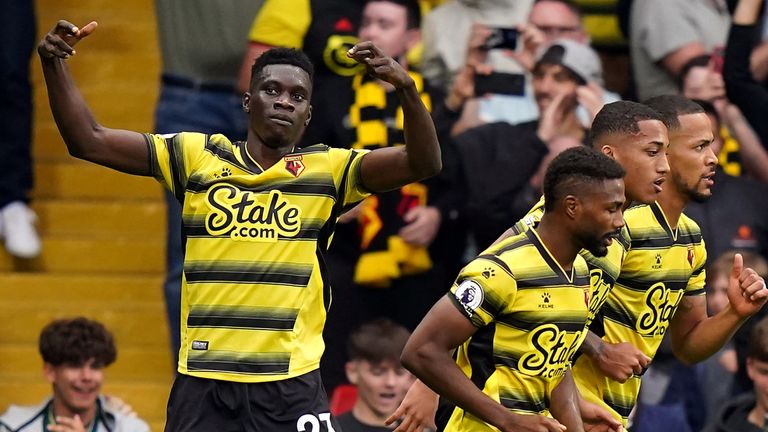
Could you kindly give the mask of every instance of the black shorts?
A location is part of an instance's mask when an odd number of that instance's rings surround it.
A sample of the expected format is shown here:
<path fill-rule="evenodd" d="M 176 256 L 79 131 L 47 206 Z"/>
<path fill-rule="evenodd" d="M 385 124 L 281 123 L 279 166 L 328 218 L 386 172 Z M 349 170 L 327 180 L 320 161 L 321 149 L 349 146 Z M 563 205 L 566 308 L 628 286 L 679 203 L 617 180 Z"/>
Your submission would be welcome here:
<path fill-rule="evenodd" d="M 321 381 L 319 370 L 315 371 L 293 378 L 279 381 L 260 383 L 242 383 L 200 378 L 178 374 L 173 385 L 169 398 L 165 432 L 342 432 L 335 419 L 331 419 L 327 397 Z"/>

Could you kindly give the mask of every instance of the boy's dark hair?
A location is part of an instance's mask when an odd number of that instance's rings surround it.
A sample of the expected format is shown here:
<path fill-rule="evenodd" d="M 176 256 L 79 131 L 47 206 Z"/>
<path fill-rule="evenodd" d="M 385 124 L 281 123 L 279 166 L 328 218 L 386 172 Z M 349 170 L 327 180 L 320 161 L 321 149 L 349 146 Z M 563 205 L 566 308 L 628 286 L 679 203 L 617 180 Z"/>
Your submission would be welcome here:
<path fill-rule="evenodd" d="M 682 68 L 679 77 L 679 87 L 682 88 L 685 79 L 690 71 L 695 67 L 708 67 L 711 59 L 711 54 L 703 54 L 694 57 L 687 62 L 685 64 Z"/>
<path fill-rule="evenodd" d="M 654 120 L 664 122 L 662 116 L 652 108 L 639 103 L 628 101 L 617 101 L 605 105 L 597 114 L 593 121 L 589 132 L 588 141 L 591 146 L 595 146 L 597 141 L 603 136 L 616 133 L 625 134 L 636 134 L 640 132 L 639 121 Z"/>
<path fill-rule="evenodd" d="M 676 130 L 681 127 L 678 117 L 683 115 L 704 113 L 704 109 L 700 105 L 693 101 L 680 95 L 660 95 L 647 100 L 644 104 L 657 111 L 661 116 L 665 124 L 669 130 Z"/>
<path fill-rule="evenodd" d="M 312 81 L 314 74 L 314 67 L 312 63 L 305 53 L 300 50 L 289 48 L 281 48 L 273 48 L 266 51 L 256 59 L 251 69 L 251 73 L 250 86 L 252 86 L 255 80 L 259 78 L 264 68 L 269 65 L 280 64 L 296 66 L 306 71 Z"/>
<path fill-rule="evenodd" d="M 407 28 L 408 30 L 420 28 L 422 19 L 420 3 L 416 0 L 368 0 L 364 3 L 367 4 L 373 2 L 386 2 L 396 4 L 405 8 L 406 10 Z"/>
<path fill-rule="evenodd" d="M 764 317 L 754 326 L 751 332 L 747 349 L 747 358 L 751 358 L 758 361 L 764 362 L 768 362 L 768 317 Z"/>
<path fill-rule="evenodd" d="M 376 364 L 388 360 L 398 363 L 404 347 L 411 333 L 402 326 L 397 324 L 390 320 L 381 318 L 365 323 L 352 333 L 348 341 L 348 353 L 350 360 L 365 360 L 371 363 Z"/>
<path fill-rule="evenodd" d="M 546 172 L 543 185 L 545 201 L 545 212 L 552 210 L 562 197 L 570 194 L 577 195 L 584 190 L 584 185 L 596 183 L 611 179 L 619 179 L 624 177 L 626 171 L 614 160 L 600 152 L 588 147 L 581 146 L 565 150 L 553 159 Z"/>
<path fill-rule="evenodd" d="M 45 326 L 40 335 L 39 342 L 39 350 L 44 362 L 57 366 L 68 364 L 79 366 L 93 358 L 97 366 L 105 367 L 113 363 L 116 359 L 116 350 L 112 334 L 100 323 L 83 317 L 56 320 Z"/>

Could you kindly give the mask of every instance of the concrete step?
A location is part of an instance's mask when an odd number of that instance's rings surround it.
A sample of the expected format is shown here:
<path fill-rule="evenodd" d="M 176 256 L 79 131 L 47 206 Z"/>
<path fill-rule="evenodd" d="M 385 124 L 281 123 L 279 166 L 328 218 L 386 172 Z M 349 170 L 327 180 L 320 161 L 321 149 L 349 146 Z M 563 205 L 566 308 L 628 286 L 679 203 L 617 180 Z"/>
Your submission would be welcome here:
<path fill-rule="evenodd" d="M 17 271 L 79 273 L 88 272 L 97 273 L 133 273 L 143 275 L 158 275 L 165 270 L 165 235 L 161 234 L 153 238 L 145 239 L 95 239 L 43 238 L 42 252 L 40 257 L 30 260 L 23 260 L 12 257 L 4 251 L 0 251 L 0 272 Z"/>
<path fill-rule="evenodd" d="M 65 303 L 78 302 L 85 298 L 90 302 L 112 302 L 119 304 L 134 301 L 158 303 L 163 301 L 162 286 L 164 278 L 162 274 L 152 275 L 138 275 L 118 274 L 114 275 L 43 273 L 14 273 L 6 272 L 0 274 L 0 297 L 5 302 L 27 302 L 41 300 L 55 300 Z"/>
<path fill-rule="evenodd" d="M 83 162 L 72 159 L 65 162 L 59 161 L 38 161 L 35 165 L 35 188 L 32 195 L 35 200 L 44 199 L 85 199 L 158 201 L 162 199 L 162 186 L 152 178 L 125 174 L 87 162 Z"/>
<path fill-rule="evenodd" d="M 42 200 L 33 203 L 33 207 L 39 218 L 38 228 L 41 235 L 46 238 L 58 237 L 101 238 L 107 237 L 118 238 L 142 238 L 163 237 L 166 229 L 165 215 L 166 209 L 164 202 L 158 200 L 142 201 L 67 200 Z"/>
<path fill-rule="evenodd" d="M 54 319 L 84 316 L 101 322 L 113 333 L 120 346 L 136 348 L 169 348 L 169 333 L 163 302 L 143 302 L 139 300 L 128 302 L 93 302 L 86 298 L 58 299 L 41 299 L 31 298 L 24 302 L 0 302 L 0 316 L 4 317 L 0 322 L 0 344 L 23 344 L 36 343 L 42 328 Z"/>

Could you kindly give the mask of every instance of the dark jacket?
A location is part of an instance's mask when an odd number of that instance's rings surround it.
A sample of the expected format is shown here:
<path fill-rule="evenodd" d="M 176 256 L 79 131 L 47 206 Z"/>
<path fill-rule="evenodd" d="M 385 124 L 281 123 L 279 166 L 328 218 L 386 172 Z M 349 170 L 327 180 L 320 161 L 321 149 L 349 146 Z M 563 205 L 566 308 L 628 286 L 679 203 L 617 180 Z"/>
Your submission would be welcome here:
<path fill-rule="evenodd" d="M 745 394 L 737 398 L 723 408 L 717 422 L 715 427 L 706 431 L 708 432 L 762 432 L 764 430 L 752 424 L 747 420 L 749 412 L 755 407 L 755 395 L 751 394 Z"/>

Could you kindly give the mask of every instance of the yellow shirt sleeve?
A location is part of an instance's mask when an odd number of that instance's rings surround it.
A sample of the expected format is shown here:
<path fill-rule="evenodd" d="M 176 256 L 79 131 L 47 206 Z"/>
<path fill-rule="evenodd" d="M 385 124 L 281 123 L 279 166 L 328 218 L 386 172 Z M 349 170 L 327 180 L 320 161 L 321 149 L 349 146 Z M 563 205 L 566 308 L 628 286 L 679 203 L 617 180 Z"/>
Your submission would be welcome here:
<path fill-rule="evenodd" d="M 303 41 L 311 22 L 310 0 L 267 0 L 259 11 L 249 32 L 249 41 L 266 45 L 294 48 L 299 49 L 303 48 Z"/>
<path fill-rule="evenodd" d="M 502 311 L 512 308 L 517 291 L 516 282 L 512 275 L 495 260 L 486 259 L 481 256 L 469 263 L 461 272 L 452 287 L 449 295 L 459 310 L 476 326 L 480 328 L 493 322 Z"/>
<path fill-rule="evenodd" d="M 346 149 L 330 148 L 329 153 L 333 170 L 334 181 L 337 186 L 339 194 L 339 198 L 342 202 L 342 207 L 347 208 L 358 203 L 370 195 L 370 191 L 365 188 L 360 177 L 360 168 L 363 157 L 370 150 L 352 150 Z"/>
<path fill-rule="evenodd" d="M 148 145 L 153 176 L 180 200 L 184 194 L 189 177 L 195 171 L 196 165 L 205 148 L 205 134 L 195 133 L 180 133 L 176 134 L 145 134 Z"/>

